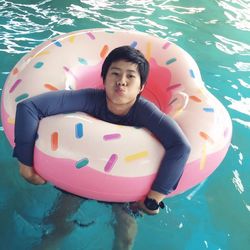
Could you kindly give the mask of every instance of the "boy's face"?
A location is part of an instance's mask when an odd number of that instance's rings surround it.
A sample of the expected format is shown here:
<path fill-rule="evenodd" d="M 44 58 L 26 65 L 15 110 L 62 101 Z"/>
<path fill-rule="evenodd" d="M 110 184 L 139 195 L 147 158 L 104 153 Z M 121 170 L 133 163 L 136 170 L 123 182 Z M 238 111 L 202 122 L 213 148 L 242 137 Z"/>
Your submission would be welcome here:
<path fill-rule="evenodd" d="M 106 93 L 108 104 L 119 107 L 125 106 L 130 108 L 136 100 L 137 96 L 143 89 L 140 85 L 141 83 L 140 75 L 138 69 L 137 64 L 121 60 L 112 63 L 109 68 L 104 82 L 104 86 Z"/>

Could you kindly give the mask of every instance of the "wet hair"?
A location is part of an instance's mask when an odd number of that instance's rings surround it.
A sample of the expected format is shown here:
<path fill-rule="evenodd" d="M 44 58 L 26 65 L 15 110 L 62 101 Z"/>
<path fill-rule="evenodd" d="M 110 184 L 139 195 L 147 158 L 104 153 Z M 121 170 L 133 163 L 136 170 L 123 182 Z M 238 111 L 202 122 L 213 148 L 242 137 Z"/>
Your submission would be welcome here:
<path fill-rule="evenodd" d="M 132 63 L 137 64 L 138 69 L 140 76 L 141 84 L 141 88 L 146 83 L 149 72 L 149 64 L 148 62 L 142 53 L 142 52 L 130 46 L 122 46 L 114 49 L 110 52 L 106 58 L 103 63 L 101 72 L 101 76 L 103 80 L 103 82 L 106 78 L 107 73 L 110 66 L 113 62 L 116 62 L 120 60 L 124 60 Z"/>

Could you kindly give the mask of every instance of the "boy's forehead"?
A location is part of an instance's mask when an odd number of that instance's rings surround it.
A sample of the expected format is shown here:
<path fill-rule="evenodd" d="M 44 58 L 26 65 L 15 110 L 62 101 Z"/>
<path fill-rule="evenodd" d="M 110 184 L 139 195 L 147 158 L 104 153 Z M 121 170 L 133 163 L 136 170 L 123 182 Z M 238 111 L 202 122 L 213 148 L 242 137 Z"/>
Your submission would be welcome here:
<path fill-rule="evenodd" d="M 119 60 L 114 62 L 110 65 L 110 69 L 125 70 L 129 71 L 133 71 L 138 72 L 138 65 L 135 63 L 123 60 Z"/>

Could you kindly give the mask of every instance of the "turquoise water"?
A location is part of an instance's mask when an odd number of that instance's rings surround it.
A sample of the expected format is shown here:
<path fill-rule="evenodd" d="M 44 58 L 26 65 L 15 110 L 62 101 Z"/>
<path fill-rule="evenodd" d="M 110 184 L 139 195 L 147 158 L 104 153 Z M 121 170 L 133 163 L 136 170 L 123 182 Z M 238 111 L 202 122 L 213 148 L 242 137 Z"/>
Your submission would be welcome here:
<path fill-rule="evenodd" d="M 230 113 L 233 123 L 233 132 L 232 143 L 225 159 L 215 173 L 199 186 L 183 194 L 167 200 L 168 208 L 156 217 L 147 217 L 138 221 L 138 232 L 133 249 L 186 250 L 201 249 L 248 250 L 250 246 L 250 231 L 249 227 L 250 211 L 250 162 L 248 141 L 250 141 L 250 34 L 250 4 L 248 0 L 229 1 L 213 0 L 194 1 L 174 0 L 119 1 L 95 0 L 84 1 L 76 0 L 43 0 L 18 0 L 6 1 L 0 0 L 0 92 L 9 72 L 19 59 L 41 42 L 56 35 L 80 29 L 112 27 L 142 31 L 173 41 L 190 53 L 198 63 L 206 86 L 224 105 Z M 1 168 L 0 187 L 0 249 L 30 249 L 32 244 L 40 239 L 42 232 L 50 229 L 41 226 L 41 219 L 53 205 L 57 191 L 48 185 L 39 187 L 28 184 L 19 177 L 17 162 L 11 156 L 12 151 L 0 123 L 0 164 Z M 92 201 L 82 205 L 82 208 L 73 216 L 83 223 L 95 221 L 91 226 L 83 228 L 79 227 L 61 241 L 60 249 L 111 249 L 114 237 L 112 228 L 113 218 L 110 207 Z"/>

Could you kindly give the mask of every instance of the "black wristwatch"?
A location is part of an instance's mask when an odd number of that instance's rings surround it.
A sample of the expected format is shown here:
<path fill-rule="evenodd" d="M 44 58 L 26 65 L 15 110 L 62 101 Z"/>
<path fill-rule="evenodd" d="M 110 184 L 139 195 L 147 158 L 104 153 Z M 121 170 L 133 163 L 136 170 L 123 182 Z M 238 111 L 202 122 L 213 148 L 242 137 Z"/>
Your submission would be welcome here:
<path fill-rule="evenodd" d="M 159 207 L 163 209 L 164 207 L 165 209 L 165 206 L 163 202 L 162 201 L 159 203 L 154 199 L 153 199 L 146 197 L 144 201 L 144 206 L 145 204 L 146 208 L 153 211 L 153 210 L 157 210 Z"/>

